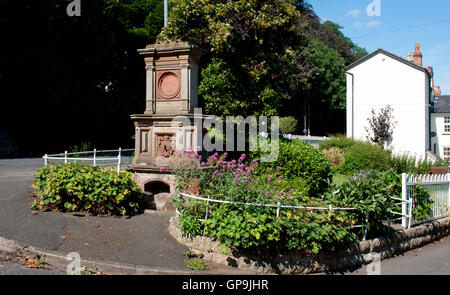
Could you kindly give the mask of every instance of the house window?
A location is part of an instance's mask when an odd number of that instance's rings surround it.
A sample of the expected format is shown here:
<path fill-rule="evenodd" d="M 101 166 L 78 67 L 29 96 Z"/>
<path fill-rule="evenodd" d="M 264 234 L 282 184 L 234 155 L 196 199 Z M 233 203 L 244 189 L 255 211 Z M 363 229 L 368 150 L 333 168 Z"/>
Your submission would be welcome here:
<path fill-rule="evenodd" d="M 444 147 L 444 161 L 448 161 L 446 160 L 450 159 L 450 147 Z"/>
<path fill-rule="evenodd" d="M 450 116 L 446 116 L 445 118 L 444 131 L 444 132 L 449 133 L 450 133 Z"/>

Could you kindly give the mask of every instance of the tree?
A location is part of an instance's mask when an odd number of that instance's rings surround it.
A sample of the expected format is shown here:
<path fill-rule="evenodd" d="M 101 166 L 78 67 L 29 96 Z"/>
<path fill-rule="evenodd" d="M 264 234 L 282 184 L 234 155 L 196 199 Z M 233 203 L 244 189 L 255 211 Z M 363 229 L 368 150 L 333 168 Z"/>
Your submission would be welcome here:
<path fill-rule="evenodd" d="M 368 118 L 369 126 L 364 128 L 368 133 L 367 139 L 371 142 L 380 146 L 383 147 L 391 141 L 395 126 L 398 122 L 394 121 L 393 110 L 391 106 L 388 104 L 386 108 L 382 108 L 378 114 L 376 114 L 374 109 L 371 110 L 371 117 Z"/>

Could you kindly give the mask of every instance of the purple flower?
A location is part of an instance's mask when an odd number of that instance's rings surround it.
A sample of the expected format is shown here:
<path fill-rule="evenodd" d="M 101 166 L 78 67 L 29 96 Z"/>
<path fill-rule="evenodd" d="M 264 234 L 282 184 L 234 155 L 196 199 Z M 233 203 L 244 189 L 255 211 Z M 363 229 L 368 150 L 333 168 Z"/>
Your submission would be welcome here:
<path fill-rule="evenodd" d="M 282 175 L 278 178 L 282 179 L 284 177 Z"/>
<path fill-rule="evenodd" d="M 269 191 L 266 191 L 265 194 L 267 197 L 269 195 Z"/>
<path fill-rule="evenodd" d="M 166 169 L 163 167 L 162 167 L 160 168 L 160 172 L 162 172 Z"/>
<path fill-rule="evenodd" d="M 165 152 L 162 152 L 161 155 L 162 157 L 166 157 L 166 156 Z"/>
<path fill-rule="evenodd" d="M 268 183 L 269 182 L 272 180 L 272 176 L 271 175 L 268 179 Z"/>
<path fill-rule="evenodd" d="M 202 167 L 206 166 L 206 164 L 207 163 L 203 162 L 201 164 Z"/>

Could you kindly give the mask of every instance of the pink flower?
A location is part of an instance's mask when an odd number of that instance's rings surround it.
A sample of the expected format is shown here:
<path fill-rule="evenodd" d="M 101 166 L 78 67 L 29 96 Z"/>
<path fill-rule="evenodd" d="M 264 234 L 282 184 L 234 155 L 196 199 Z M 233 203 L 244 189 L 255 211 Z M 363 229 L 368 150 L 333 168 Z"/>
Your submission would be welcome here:
<path fill-rule="evenodd" d="M 163 167 L 162 167 L 160 168 L 160 172 L 162 172 L 166 169 Z"/>
<path fill-rule="evenodd" d="M 287 197 L 287 200 L 291 200 L 292 199 L 289 195 L 289 197 Z"/>
<path fill-rule="evenodd" d="M 269 191 L 266 191 L 265 194 L 267 197 L 269 195 Z"/>
<path fill-rule="evenodd" d="M 161 155 L 162 157 L 166 157 L 166 156 L 165 152 L 162 152 Z"/>
<path fill-rule="evenodd" d="M 202 162 L 201 165 L 203 167 L 207 164 L 204 162 Z"/>

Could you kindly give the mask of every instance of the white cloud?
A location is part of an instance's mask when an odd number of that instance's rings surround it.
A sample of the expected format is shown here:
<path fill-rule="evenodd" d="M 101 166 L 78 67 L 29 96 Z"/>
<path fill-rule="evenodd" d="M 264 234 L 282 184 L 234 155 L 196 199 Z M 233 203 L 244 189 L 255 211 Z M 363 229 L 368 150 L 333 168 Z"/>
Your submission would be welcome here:
<path fill-rule="evenodd" d="M 356 28 L 362 28 L 364 24 L 362 22 L 358 21 L 357 21 L 353 23 L 353 26 Z"/>
<path fill-rule="evenodd" d="M 351 17 L 358 18 L 361 14 L 361 10 L 359 9 L 353 9 L 347 12 L 348 17 L 349 16 L 353 16 Z"/>
<path fill-rule="evenodd" d="M 379 26 L 381 23 L 382 22 L 376 21 L 371 21 L 367 23 L 366 26 L 367 28 L 371 28 Z"/>

